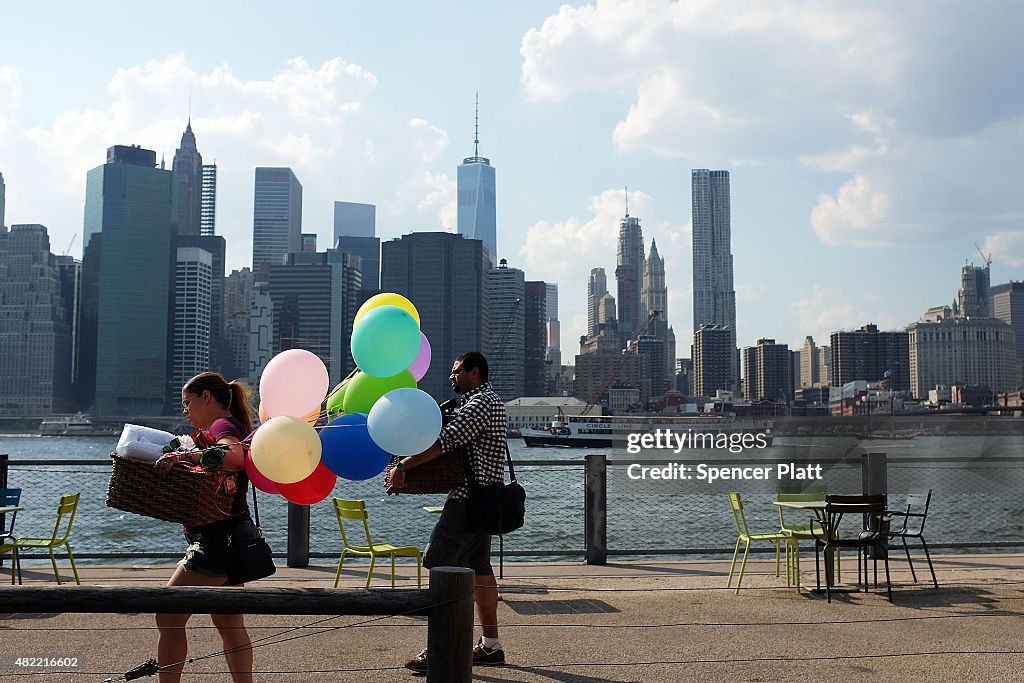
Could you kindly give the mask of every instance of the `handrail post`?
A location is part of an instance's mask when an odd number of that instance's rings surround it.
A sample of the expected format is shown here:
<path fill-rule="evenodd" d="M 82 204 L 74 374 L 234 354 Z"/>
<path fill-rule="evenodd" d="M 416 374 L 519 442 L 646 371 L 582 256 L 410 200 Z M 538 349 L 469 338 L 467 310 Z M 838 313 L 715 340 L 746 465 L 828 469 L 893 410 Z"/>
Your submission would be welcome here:
<path fill-rule="evenodd" d="M 587 454 L 585 463 L 585 543 L 586 563 L 592 565 L 604 565 L 607 561 L 607 457 L 603 454 Z"/>
<path fill-rule="evenodd" d="M 460 567 L 435 567 L 430 570 L 429 586 L 432 605 L 427 626 L 427 683 L 472 683 L 472 652 L 475 575 L 471 569 Z"/>
<path fill-rule="evenodd" d="M 862 464 L 862 494 L 867 495 L 887 495 L 887 453 L 864 453 Z M 887 546 L 876 546 L 867 548 L 868 557 L 874 559 L 882 559 L 887 556 Z"/>
<path fill-rule="evenodd" d="M 6 453 L 0 453 L 0 489 L 7 488 L 8 476 L 8 463 L 9 455 Z M 6 517 L 5 513 L 0 513 L 0 530 L 5 529 Z M 3 566 L 3 558 L 0 558 L 0 566 Z"/>
<path fill-rule="evenodd" d="M 287 567 L 309 567 L 309 535 L 310 521 L 309 506 L 296 504 L 288 501 L 287 526 Z"/>

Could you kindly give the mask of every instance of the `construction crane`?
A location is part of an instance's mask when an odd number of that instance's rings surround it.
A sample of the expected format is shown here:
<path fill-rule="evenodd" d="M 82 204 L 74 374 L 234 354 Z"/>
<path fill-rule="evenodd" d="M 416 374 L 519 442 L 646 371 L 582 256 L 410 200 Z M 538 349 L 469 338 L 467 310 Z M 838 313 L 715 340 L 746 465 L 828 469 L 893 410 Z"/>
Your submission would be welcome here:
<path fill-rule="evenodd" d="M 984 263 L 986 269 L 988 269 L 992 261 L 991 256 L 991 252 L 987 257 L 982 251 L 979 245 L 975 244 L 976 248 Z"/>
<path fill-rule="evenodd" d="M 67 256 L 69 253 L 77 237 L 77 231 L 72 237 L 62 255 Z"/>
<path fill-rule="evenodd" d="M 587 415 L 614 380 L 620 372 L 630 353 L 630 347 L 637 343 L 640 337 L 646 334 L 656 319 L 662 312 L 658 310 L 651 310 L 648 318 L 641 326 L 638 330 L 627 342 L 618 362 L 613 370 L 598 389 L 592 396 L 579 416 Z"/>

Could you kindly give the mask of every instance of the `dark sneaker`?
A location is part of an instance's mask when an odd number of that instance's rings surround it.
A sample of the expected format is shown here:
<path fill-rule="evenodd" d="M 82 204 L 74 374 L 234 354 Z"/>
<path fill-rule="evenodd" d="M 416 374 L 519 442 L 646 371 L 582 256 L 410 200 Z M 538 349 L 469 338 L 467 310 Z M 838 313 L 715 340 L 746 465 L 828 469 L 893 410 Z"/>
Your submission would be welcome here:
<path fill-rule="evenodd" d="M 425 647 L 417 656 L 410 660 L 405 665 L 405 667 L 416 674 L 421 674 L 426 675 L 427 671 L 427 650 Z"/>
<path fill-rule="evenodd" d="M 505 665 L 505 655 L 503 649 L 492 649 L 484 646 L 482 640 L 473 648 L 473 666 L 501 666 Z"/>

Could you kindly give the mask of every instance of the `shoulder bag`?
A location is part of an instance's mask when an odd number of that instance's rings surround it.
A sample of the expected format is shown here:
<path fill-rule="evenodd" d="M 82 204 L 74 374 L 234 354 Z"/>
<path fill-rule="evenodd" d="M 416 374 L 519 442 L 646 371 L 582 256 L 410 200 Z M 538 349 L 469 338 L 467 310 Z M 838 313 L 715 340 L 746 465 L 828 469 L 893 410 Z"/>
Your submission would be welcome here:
<path fill-rule="evenodd" d="M 276 567 L 273 560 L 271 548 L 267 542 L 259 525 L 258 506 L 255 487 L 252 485 L 253 503 L 257 536 L 239 539 L 230 534 L 227 562 L 228 581 L 226 585 L 237 585 L 265 578 L 276 573 Z"/>
<path fill-rule="evenodd" d="M 469 495 L 466 505 L 469 529 L 473 533 L 499 535 L 515 531 L 525 524 L 525 507 L 526 491 L 517 481 L 508 447 L 506 442 L 506 456 L 511 481 L 507 485 L 503 482 L 490 485 L 480 485 L 475 482 L 475 477 L 469 461 L 468 450 L 464 455 L 464 466 Z"/>

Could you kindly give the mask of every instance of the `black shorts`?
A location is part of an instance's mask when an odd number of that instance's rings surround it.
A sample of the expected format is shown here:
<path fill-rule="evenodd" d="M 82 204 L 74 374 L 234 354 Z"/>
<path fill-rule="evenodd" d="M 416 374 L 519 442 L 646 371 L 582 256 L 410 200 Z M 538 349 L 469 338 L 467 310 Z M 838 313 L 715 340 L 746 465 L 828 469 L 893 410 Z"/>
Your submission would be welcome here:
<path fill-rule="evenodd" d="M 227 578 L 228 573 L 227 564 L 229 551 L 229 537 L 241 540 L 249 540 L 259 535 L 251 517 L 245 516 L 233 522 L 218 522 L 212 525 L 194 528 L 184 534 L 189 545 L 182 560 L 178 563 L 188 570 L 209 576 Z"/>
<path fill-rule="evenodd" d="M 464 501 L 449 499 L 445 504 L 440 517 L 433 531 L 423 557 L 423 566 L 428 569 L 441 566 L 468 567 L 481 576 L 490 576 L 494 574 L 490 561 L 490 535 L 472 533 L 468 531 L 466 505 Z"/>

